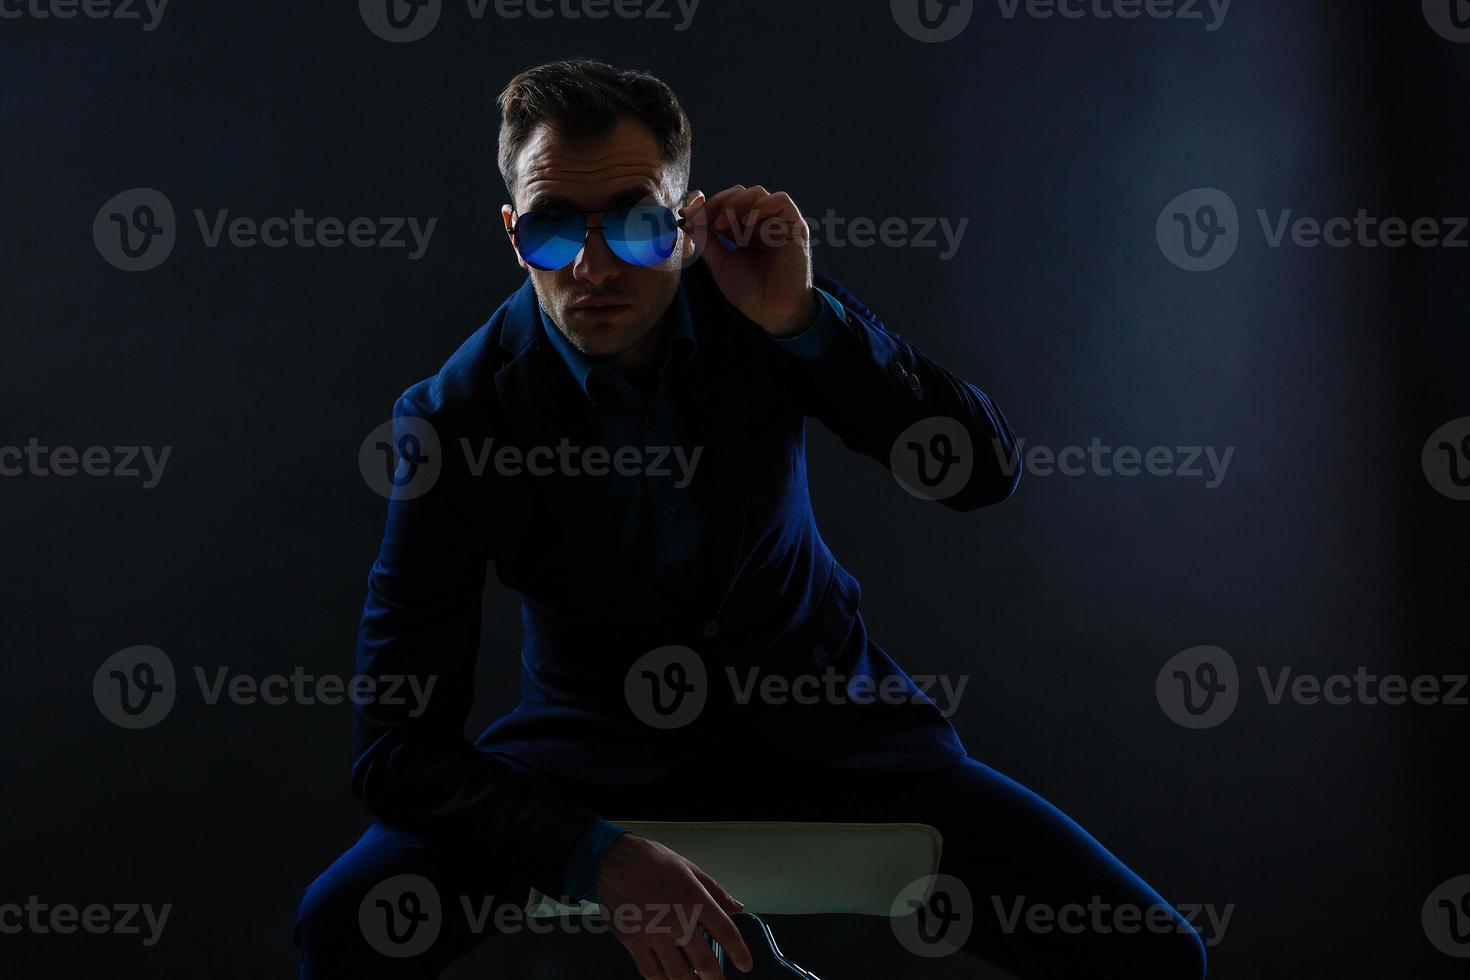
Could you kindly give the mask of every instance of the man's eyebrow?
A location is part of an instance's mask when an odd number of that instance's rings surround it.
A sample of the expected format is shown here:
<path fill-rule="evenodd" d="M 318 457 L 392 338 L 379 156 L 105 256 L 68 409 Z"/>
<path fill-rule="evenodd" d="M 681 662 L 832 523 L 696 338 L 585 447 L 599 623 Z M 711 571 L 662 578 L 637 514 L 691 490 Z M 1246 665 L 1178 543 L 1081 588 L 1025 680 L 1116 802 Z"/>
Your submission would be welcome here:
<path fill-rule="evenodd" d="M 656 198 L 657 194 L 654 188 L 643 186 L 635 186 L 619 191 L 607 199 L 606 208 L 613 209 L 637 203 L 647 198 Z M 531 211 L 553 210 L 558 211 L 580 211 L 581 209 L 570 199 L 555 194 L 539 194 L 533 197 L 526 210 Z"/>
<path fill-rule="evenodd" d="M 537 195 L 527 206 L 526 211 L 543 211 L 547 210 L 566 211 L 577 210 L 574 204 L 568 199 L 553 195 Z"/>

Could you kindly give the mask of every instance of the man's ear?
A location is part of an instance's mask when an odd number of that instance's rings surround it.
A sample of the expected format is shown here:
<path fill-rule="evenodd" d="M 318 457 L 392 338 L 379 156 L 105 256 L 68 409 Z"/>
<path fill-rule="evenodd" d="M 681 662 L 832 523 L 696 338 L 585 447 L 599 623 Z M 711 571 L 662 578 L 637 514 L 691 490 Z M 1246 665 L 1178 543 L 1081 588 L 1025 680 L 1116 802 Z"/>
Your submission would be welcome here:
<path fill-rule="evenodd" d="M 518 264 L 524 269 L 530 269 L 520 254 L 513 237 L 510 233 L 514 224 L 513 218 L 514 210 L 513 205 L 503 203 L 501 211 L 504 229 L 507 233 L 507 238 L 516 256 Z"/>

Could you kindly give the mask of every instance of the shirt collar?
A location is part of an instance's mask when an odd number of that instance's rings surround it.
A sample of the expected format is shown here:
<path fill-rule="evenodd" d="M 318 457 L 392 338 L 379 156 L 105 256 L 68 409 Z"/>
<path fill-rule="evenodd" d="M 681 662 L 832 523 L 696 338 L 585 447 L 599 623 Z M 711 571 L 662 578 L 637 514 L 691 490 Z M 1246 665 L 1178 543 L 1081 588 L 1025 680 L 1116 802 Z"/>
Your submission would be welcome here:
<path fill-rule="evenodd" d="M 603 383 L 633 395 L 633 390 L 621 376 L 600 358 L 589 356 L 576 349 L 556 326 L 538 302 L 538 311 L 543 329 L 553 348 L 566 364 L 586 396 L 595 405 L 599 404 L 595 387 Z M 684 367 L 698 349 L 684 283 L 680 281 L 666 314 L 669 320 L 660 356 L 660 371 L 665 372 L 671 367 L 677 370 Z"/>

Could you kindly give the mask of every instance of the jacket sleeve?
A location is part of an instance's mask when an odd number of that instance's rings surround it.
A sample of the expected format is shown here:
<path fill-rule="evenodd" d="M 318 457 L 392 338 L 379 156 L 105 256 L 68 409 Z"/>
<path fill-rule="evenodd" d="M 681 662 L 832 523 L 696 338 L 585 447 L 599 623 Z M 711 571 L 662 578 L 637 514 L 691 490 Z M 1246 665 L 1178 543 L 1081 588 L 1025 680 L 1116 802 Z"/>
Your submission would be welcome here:
<path fill-rule="evenodd" d="M 851 448 L 892 470 L 895 454 L 907 451 L 899 437 L 937 423 L 963 435 L 944 444 L 947 452 L 969 454 L 970 475 L 961 488 L 934 499 L 955 510 L 971 510 L 1003 501 L 1015 490 L 1020 474 L 1015 437 L 1003 413 L 983 391 L 946 370 L 886 326 L 881 319 L 834 279 L 817 269 L 814 284 L 838 302 L 843 329 L 836 342 L 821 344 L 820 355 L 791 351 L 804 412 L 819 419 Z"/>
<path fill-rule="evenodd" d="M 378 557 L 371 570 L 356 650 L 356 672 L 374 680 L 371 689 L 387 693 L 397 681 L 398 698 L 354 698 L 352 787 L 355 796 L 377 818 L 423 832 L 459 836 L 510 862 L 541 892 L 559 896 L 574 846 L 598 820 L 591 812 L 539 792 L 531 782 L 465 740 L 464 729 L 473 698 L 475 662 L 478 656 L 482 590 L 491 553 L 488 515 L 494 512 L 490 478 L 476 477 L 460 441 L 470 433 L 446 414 L 425 408 L 433 399 L 428 381 L 400 397 L 394 409 L 394 442 L 411 433 L 426 457 L 437 449 L 441 461 L 431 486 L 409 485 L 417 494 L 394 492 Z M 403 692 L 432 691 L 422 704 Z M 401 682 L 415 677 L 417 687 Z"/>

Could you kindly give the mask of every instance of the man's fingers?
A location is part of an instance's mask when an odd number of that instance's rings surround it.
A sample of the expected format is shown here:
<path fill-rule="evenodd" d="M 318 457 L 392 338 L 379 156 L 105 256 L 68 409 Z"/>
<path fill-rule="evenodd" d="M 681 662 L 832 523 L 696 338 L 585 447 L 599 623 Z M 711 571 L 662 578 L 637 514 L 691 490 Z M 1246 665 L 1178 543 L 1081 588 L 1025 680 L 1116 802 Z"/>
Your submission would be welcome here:
<path fill-rule="evenodd" d="M 691 864 L 691 869 L 697 878 L 719 905 L 728 914 L 733 915 L 743 910 L 744 904 L 732 896 L 721 884 L 699 868 Z"/>
<path fill-rule="evenodd" d="M 713 223 L 716 228 L 733 224 L 733 219 L 749 209 L 752 204 L 769 196 L 768 191 L 762 186 L 758 185 L 750 188 L 741 187 L 726 192 L 722 192 L 709 202 L 710 212 L 715 215 Z"/>
<path fill-rule="evenodd" d="M 726 980 L 725 975 L 719 967 L 717 959 L 708 941 L 696 930 L 693 936 L 680 938 L 676 943 L 683 951 L 701 980 L 712 978 L 716 980 Z"/>
<path fill-rule="evenodd" d="M 752 967 L 752 957 L 738 929 L 730 918 L 718 904 L 712 900 L 701 913 L 700 923 L 729 953 L 736 966 L 744 972 Z"/>
<path fill-rule="evenodd" d="M 755 209 L 763 218 L 780 216 L 792 225 L 804 224 L 804 219 L 794 201 L 785 191 L 770 195 L 762 201 L 757 202 Z"/>
<path fill-rule="evenodd" d="M 754 187 L 735 194 L 721 204 L 716 211 L 717 217 L 714 223 L 716 227 L 733 227 L 737 222 L 745 224 L 754 205 L 770 197 L 764 187 Z"/>
<path fill-rule="evenodd" d="M 744 192 L 748 189 L 742 184 L 737 184 L 718 192 L 713 196 L 708 198 L 706 202 L 712 213 L 718 211 L 732 195 Z"/>
<path fill-rule="evenodd" d="M 651 947 L 643 947 L 636 950 L 629 949 L 630 954 L 633 958 L 643 980 L 667 980 L 658 956 Z"/>
<path fill-rule="evenodd" d="M 725 247 L 721 242 L 707 236 L 702 245 L 701 256 L 717 279 L 728 257 Z"/>
<path fill-rule="evenodd" d="M 697 980 L 694 971 L 682 950 L 673 943 L 671 937 L 663 936 L 657 938 L 651 945 L 668 980 Z"/>

